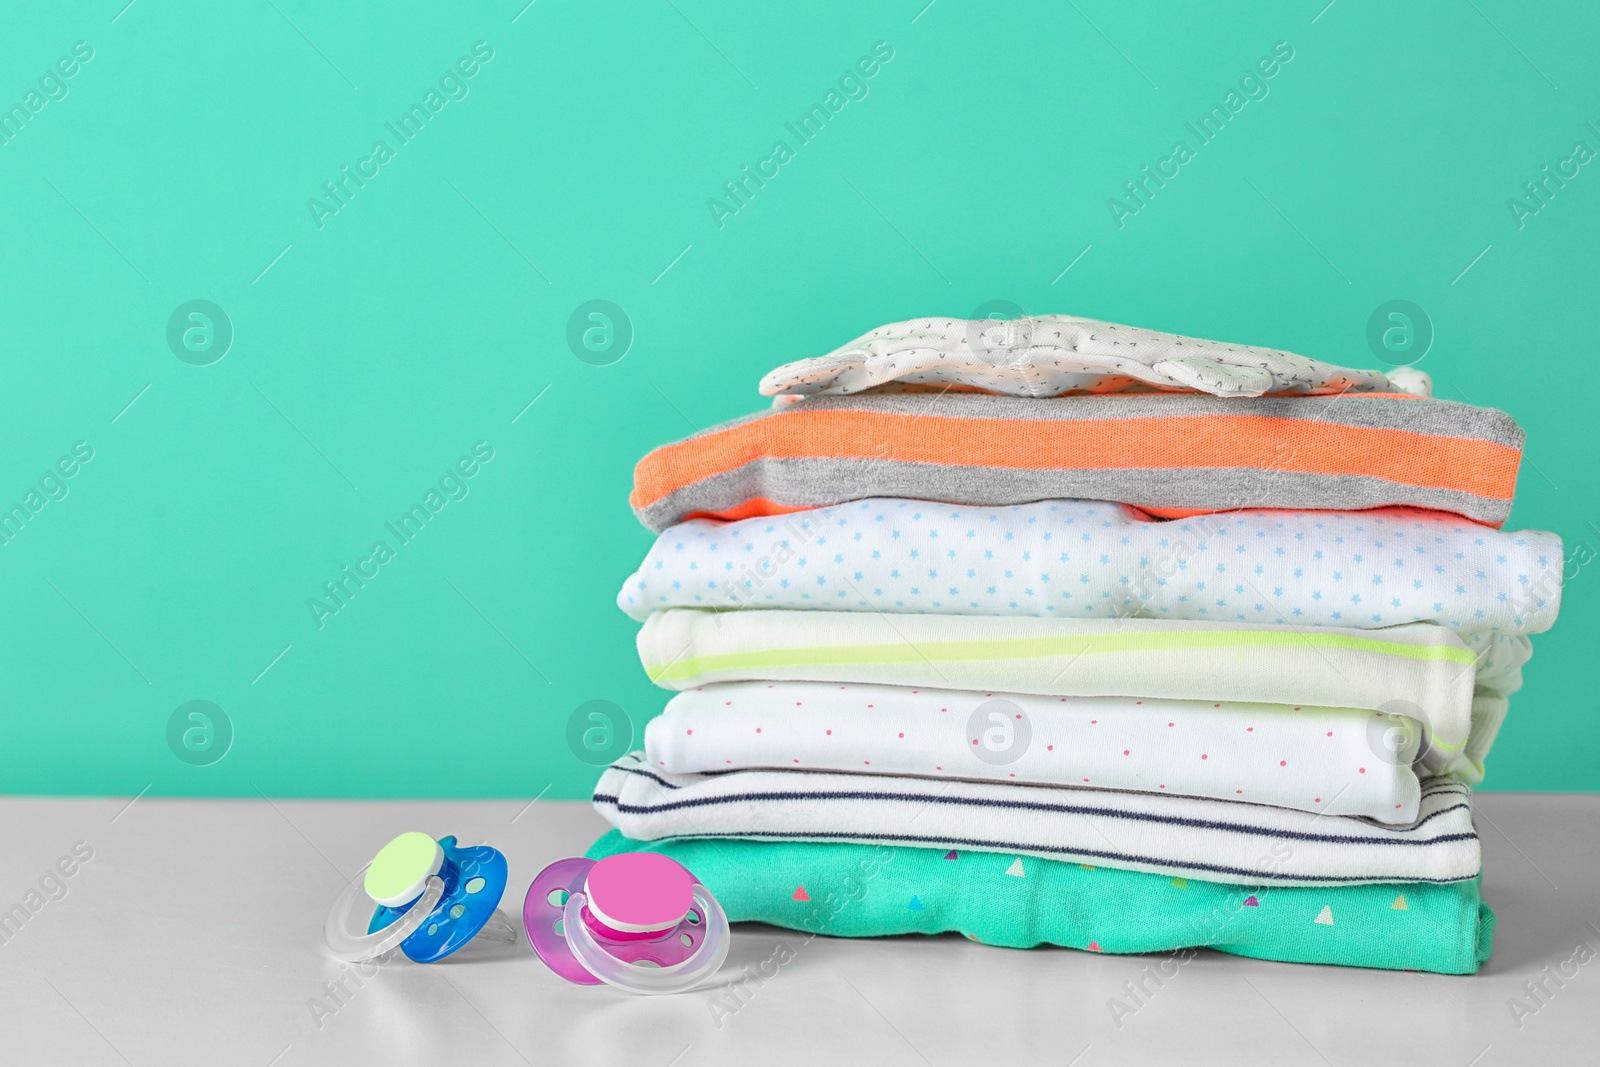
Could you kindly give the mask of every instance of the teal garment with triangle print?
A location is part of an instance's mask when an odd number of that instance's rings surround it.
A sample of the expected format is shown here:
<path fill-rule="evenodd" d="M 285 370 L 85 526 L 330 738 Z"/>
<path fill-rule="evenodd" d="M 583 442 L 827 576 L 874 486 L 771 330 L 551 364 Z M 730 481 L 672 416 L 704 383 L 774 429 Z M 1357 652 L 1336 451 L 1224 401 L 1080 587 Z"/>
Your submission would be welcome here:
<path fill-rule="evenodd" d="M 643 849 L 662 853 L 682 863 L 711 891 L 732 921 L 753 921 L 820 934 L 855 937 L 956 932 L 988 945 L 1021 948 L 1050 944 L 1109 953 L 1160 953 L 1200 947 L 1257 959 L 1470 974 L 1489 958 L 1495 915 L 1481 900 L 1479 881 L 1323 887 L 1243 887 L 1005 854 L 852 844 L 712 839 L 631 840 L 612 829 L 588 849 L 591 859 Z"/>

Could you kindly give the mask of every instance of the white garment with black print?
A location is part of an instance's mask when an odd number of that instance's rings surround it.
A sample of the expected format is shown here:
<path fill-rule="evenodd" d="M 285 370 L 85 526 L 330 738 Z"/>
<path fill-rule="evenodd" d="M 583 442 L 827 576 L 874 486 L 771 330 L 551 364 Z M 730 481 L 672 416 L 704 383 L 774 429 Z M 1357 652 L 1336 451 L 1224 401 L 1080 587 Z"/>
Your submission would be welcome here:
<path fill-rule="evenodd" d="M 1198 798 L 1078 788 L 1017 785 L 864 774 L 766 770 L 671 776 L 652 770 L 638 752 L 619 760 L 602 775 L 593 798 L 596 810 L 626 836 L 637 840 L 723 837 L 764 840 L 839 841 L 1002 852 L 1243 885 L 1324 885 L 1456 881 L 1475 877 L 1480 869 L 1479 842 L 1472 825 L 1468 786 L 1448 780 L 1425 780 L 1417 822 L 1397 828 L 1358 818 L 1324 816 L 1266 806 Z"/>

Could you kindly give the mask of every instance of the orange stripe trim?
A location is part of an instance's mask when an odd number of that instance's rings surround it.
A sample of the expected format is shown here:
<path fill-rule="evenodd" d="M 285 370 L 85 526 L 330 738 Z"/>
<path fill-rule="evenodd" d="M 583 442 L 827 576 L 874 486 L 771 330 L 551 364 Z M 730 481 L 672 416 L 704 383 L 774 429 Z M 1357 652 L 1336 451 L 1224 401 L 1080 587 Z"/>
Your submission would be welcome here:
<path fill-rule="evenodd" d="M 832 505 L 784 505 L 763 497 L 755 497 L 734 507 L 717 511 L 697 511 L 686 514 L 680 521 L 703 519 L 730 522 L 753 517 L 774 517 L 815 510 Z M 1241 510 L 1256 512 L 1283 510 L 1287 515 L 1312 510 L 1303 508 L 1290 510 L 1265 508 L 1227 509 L 1158 508 L 1141 506 L 1136 509 L 1157 521 L 1184 519 L 1207 515 L 1230 513 Z M 1471 522 L 1494 529 L 1502 529 L 1505 523 L 1482 523 L 1451 512 L 1442 512 L 1432 509 L 1407 509 L 1384 505 L 1378 507 L 1359 509 L 1342 509 L 1387 513 L 1410 510 L 1419 515 L 1443 515 L 1460 521 Z"/>
<path fill-rule="evenodd" d="M 1373 476 L 1403 484 L 1458 491 L 1496 500 L 1511 500 L 1521 450 L 1474 438 L 1447 437 L 1402 430 L 1355 427 L 1323 422 L 1242 415 L 1189 416 L 1080 420 L 976 419 L 854 411 L 786 412 L 656 449 L 637 465 L 631 503 L 644 508 L 677 490 L 757 459 L 856 459 L 1026 470 L 1260 468 L 1323 475 Z"/>
<path fill-rule="evenodd" d="M 1158 520 L 1176 520 L 1246 510 L 1256 513 L 1275 511 L 1284 511 L 1287 515 L 1314 509 L 1247 508 L 1211 509 L 1165 508 L 1139 506 L 1138 510 Z M 1503 529 L 1504 522 L 1489 523 L 1467 517 L 1454 512 L 1446 512 L 1433 509 L 1399 507 L 1392 505 L 1380 505 L 1369 508 L 1338 510 L 1392 513 L 1397 512 L 1409 512 L 1422 516 L 1441 516 L 1498 529 Z M 751 512 L 755 515 L 786 513 L 792 510 L 810 510 L 809 509 L 786 509 L 782 512 Z M 714 513 L 699 513 L 697 517 L 715 518 Z"/>
<path fill-rule="evenodd" d="M 764 497 L 754 497 L 736 506 L 716 511 L 696 511 L 685 515 L 681 522 L 696 519 L 707 519 L 723 521 L 736 521 L 748 518 L 778 516 L 813 510 L 816 508 L 810 505 L 787 505 L 776 502 Z"/>

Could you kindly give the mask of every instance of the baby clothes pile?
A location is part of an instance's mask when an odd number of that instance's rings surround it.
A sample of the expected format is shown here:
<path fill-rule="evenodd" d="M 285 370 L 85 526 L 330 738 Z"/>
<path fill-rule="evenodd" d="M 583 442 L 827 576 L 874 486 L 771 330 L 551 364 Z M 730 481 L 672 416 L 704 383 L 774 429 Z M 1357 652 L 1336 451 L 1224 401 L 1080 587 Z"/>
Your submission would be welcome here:
<path fill-rule="evenodd" d="M 1524 435 L 1505 413 L 1431 398 L 1426 375 L 1348 370 L 1291 354 L 1057 316 L 1003 323 L 921 320 L 882 327 L 831 355 L 779 367 L 761 382 L 774 406 L 653 451 L 637 466 L 632 506 L 659 538 L 618 599 L 642 625 L 638 651 L 651 680 L 677 694 L 645 730 L 645 747 L 610 766 L 596 788 L 595 806 L 615 827 L 590 854 L 652 848 L 681 860 L 720 898 L 730 917 L 849 937 L 953 930 L 988 944 L 1144 952 L 1204 946 L 1254 958 L 1470 973 L 1488 956 L 1494 917 L 1479 896 L 1480 853 L 1469 798 L 1530 653 L 1529 635 L 1550 628 L 1559 608 L 1563 547 L 1554 533 L 1505 532 Z"/>

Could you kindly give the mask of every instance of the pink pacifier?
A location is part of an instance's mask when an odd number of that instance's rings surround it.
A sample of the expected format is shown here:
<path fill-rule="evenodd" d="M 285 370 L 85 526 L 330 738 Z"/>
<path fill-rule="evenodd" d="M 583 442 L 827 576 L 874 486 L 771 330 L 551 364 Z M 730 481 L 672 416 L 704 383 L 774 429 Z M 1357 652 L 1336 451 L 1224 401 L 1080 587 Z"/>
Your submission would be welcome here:
<path fill-rule="evenodd" d="M 598 861 L 581 858 L 562 859 L 543 869 L 530 886 L 523 908 L 524 929 L 537 956 L 558 975 L 575 984 L 608 984 L 634 993 L 651 994 L 683 992 L 693 988 L 721 968 L 732 942 L 728 920 L 714 897 L 682 864 L 654 852 L 621 853 Z"/>

